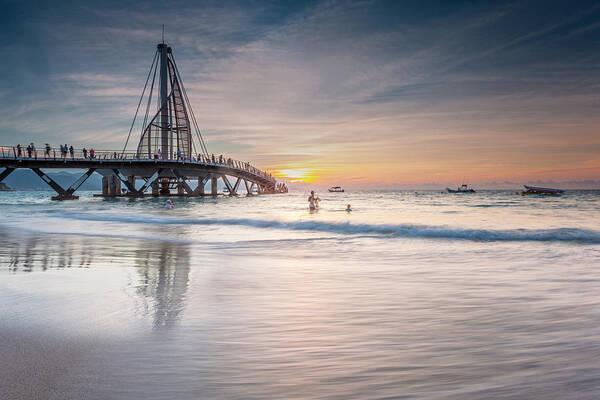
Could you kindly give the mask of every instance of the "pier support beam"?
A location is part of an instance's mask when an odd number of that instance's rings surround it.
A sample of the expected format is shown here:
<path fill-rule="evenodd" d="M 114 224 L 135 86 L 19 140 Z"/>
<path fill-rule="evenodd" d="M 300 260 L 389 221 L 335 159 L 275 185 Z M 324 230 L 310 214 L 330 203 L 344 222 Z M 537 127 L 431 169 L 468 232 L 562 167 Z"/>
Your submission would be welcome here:
<path fill-rule="evenodd" d="M 236 182 L 233 187 L 233 191 L 230 191 L 230 195 L 237 195 L 237 191 L 241 182 L 241 178 L 238 177 L 236 181 Z"/>
<path fill-rule="evenodd" d="M 16 169 L 14 168 L 6 167 L 0 174 L 0 182 L 1 182 Z"/>
<path fill-rule="evenodd" d="M 139 190 L 137 190 L 137 193 L 139 197 L 143 197 L 146 190 L 152 185 L 152 194 L 155 195 L 155 189 L 157 197 L 160 194 L 159 189 L 158 179 L 160 174 L 163 170 L 159 169 L 145 182 Z"/>
<path fill-rule="evenodd" d="M 230 197 L 231 196 L 234 195 L 234 189 L 230 183 L 228 179 L 225 175 L 222 175 L 221 177 L 229 192 Z"/>
<path fill-rule="evenodd" d="M 108 192 L 104 195 L 121 195 L 121 183 L 125 184 L 128 189 L 127 195 L 133 197 L 143 197 L 146 190 L 152 185 L 152 193 L 157 196 L 159 193 L 159 188 L 158 179 L 162 169 L 157 170 L 139 189 L 136 189 L 135 184 L 135 176 L 125 177 L 118 169 L 113 169 L 114 175 L 108 177 Z M 104 188 L 104 182 L 103 184 L 103 190 Z"/>
<path fill-rule="evenodd" d="M 51 198 L 53 200 L 76 200 L 80 197 L 73 194 L 91 175 L 92 175 L 96 168 L 90 168 L 67 189 L 66 190 L 46 174 L 38 168 L 31 168 L 38 176 L 58 193 L 58 195 Z"/>
<path fill-rule="evenodd" d="M 177 187 L 178 191 L 178 195 L 182 196 L 186 194 L 190 196 L 194 196 L 194 192 L 189 185 L 186 180 L 186 177 L 182 175 L 176 170 L 171 170 L 171 171 L 177 178 L 178 183 Z"/>
<path fill-rule="evenodd" d="M 195 192 L 195 195 L 202 196 L 206 195 L 205 194 L 205 185 L 209 178 L 207 177 L 198 177 L 198 185 L 194 192 Z"/>
<path fill-rule="evenodd" d="M 115 175 L 111 177 L 112 179 L 112 185 L 111 190 L 114 195 L 122 195 L 121 188 L 121 183 L 125 184 L 127 188 L 129 193 L 136 193 L 137 191 L 135 187 L 135 176 L 133 179 L 129 179 L 133 177 L 125 177 L 118 169 L 112 169 Z"/>

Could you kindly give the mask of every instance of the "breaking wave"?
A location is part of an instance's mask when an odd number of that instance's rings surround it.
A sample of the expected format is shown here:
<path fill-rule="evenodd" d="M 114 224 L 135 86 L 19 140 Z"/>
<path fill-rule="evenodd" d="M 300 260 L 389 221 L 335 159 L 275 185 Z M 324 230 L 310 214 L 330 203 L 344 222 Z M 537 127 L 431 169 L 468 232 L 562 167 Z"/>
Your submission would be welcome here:
<path fill-rule="evenodd" d="M 600 244 L 600 231 L 573 228 L 496 230 L 407 224 L 357 224 L 345 222 L 305 221 L 286 221 L 270 219 L 228 218 L 224 219 L 206 218 L 182 218 L 162 216 L 143 216 L 136 214 L 73 213 L 67 212 L 60 212 L 60 217 L 79 220 L 140 224 L 165 225 L 208 225 L 239 226 L 266 229 L 274 229 L 322 232 L 344 235 L 375 235 L 383 237 L 407 238 L 446 239 L 464 240 L 484 242 L 513 242 L 526 241 L 549 242 L 554 241 L 593 244 Z"/>

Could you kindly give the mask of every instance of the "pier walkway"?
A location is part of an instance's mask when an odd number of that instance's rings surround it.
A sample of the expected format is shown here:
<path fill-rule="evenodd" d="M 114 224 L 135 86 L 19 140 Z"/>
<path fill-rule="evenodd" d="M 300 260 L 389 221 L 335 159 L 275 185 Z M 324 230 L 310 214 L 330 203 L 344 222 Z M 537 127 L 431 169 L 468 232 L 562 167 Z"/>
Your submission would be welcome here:
<path fill-rule="evenodd" d="M 0 174 L 0 182 L 16 169 L 31 169 L 53 189 L 58 193 L 52 199 L 59 200 L 77 199 L 74 193 L 95 171 L 103 176 L 102 196 L 118 196 L 143 197 L 149 189 L 152 196 L 181 196 L 194 197 L 208 195 L 217 195 L 217 180 L 221 179 L 231 196 L 237 195 L 242 183 L 247 195 L 283 193 L 288 190 L 271 175 L 253 166 L 249 163 L 218 155 L 199 155 L 190 159 L 173 159 L 141 158 L 135 153 L 120 153 L 116 151 L 96 150 L 92 159 L 88 150 L 85 155 L 83 149 L 74 149 L 73 154 L 63 155 L 61 149 L 33 149 L 30 155 L 26 149 L 21 148 L 21 156 L 16 146 L 0 146 L 0 168 L 5 168 Z M 41 169 L 85 169 L 85 173 L 68 188 L 63 188 Z M 210 182 L 210 193 L 205 193 L 206 184 Z M 141 185 L 136 185 L 137 180 L 144 181 Z M 197 185 L 189 183 L 193 180 L 197 180 Z"/>

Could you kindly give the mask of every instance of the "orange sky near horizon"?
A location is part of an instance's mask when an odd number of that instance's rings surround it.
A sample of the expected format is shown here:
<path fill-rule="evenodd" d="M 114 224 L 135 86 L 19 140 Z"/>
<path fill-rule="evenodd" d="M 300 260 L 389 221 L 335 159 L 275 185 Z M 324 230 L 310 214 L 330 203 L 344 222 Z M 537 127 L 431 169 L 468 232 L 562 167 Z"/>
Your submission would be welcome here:
<path fill-rule="evenodd" d="M 396 140 L 385 143 L 363 143 L 359 146 L 351 145 L 347 151 L 342 150 L 345 145 L 339 145 L 340 150 L 335 151 L 336 146 L 328 145 L 320 149 L 316 146 L 299 160 L 289 163 L 275 153 L 269 167 L 275 175 L 292 182 L 296 181 L 324 185 L 348 184 L 358 186 L 362 184 L 373 185 L 413 184 L 417 185 L 430 182 L 459 182 L 463 179 L 473 183 L 511 181 L 516 182 L 539 181 L 573 181 L 600 180 L 600 170 L 599 135 L 595 135 L 596 125 L 576 132 L 577 142 L 572 144 L 571 134 L 559 134 L 550 130 L 541 130 L 528 134 L 505 134 L 479 137 L 479 133 L 443 136 L 420 134 L 415 137 L 426 138 L 422 141 L 412 139 L 411 133 L 399 132 Z M 497 136 L 503 140 L 494 140 Z"/>

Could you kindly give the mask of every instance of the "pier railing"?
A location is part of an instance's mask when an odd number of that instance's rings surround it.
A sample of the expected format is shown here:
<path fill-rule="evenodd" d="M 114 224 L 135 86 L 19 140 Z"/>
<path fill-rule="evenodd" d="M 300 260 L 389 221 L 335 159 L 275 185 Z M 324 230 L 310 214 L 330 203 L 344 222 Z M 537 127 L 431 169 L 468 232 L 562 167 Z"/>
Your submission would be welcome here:
<path fill-rule="evenodd" d="M 163 159 L 156 154 L 152 157 L 144 156 L 134 152 L 125 152 L 113 150 L 76 149 L 64 151 L 63 149 L 51 147 L 34 148 L 11 146 L 0 146 L 0 158 L 5 159 L 20 159 L 53 160 L 75 161 L 114 160 L 146 161 L 150 160 L 175 162 L 185 164 L 223 166 L 236 169 L 254 174 L 275 183 L 276 179 L 269 173 L 263 171 L 253 166 L 248 162 L 232 159 L 221 154 L 217 155 L 213 154 L 210 155 L 200 154 L 190 158 L 176 157 L 169 159 Z"/>

